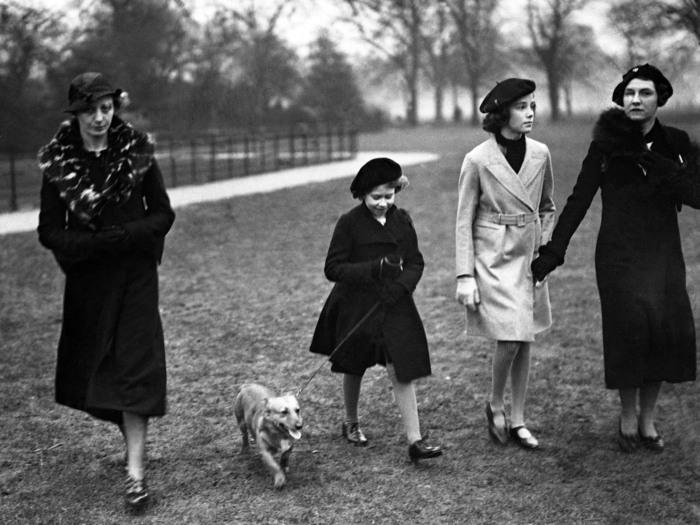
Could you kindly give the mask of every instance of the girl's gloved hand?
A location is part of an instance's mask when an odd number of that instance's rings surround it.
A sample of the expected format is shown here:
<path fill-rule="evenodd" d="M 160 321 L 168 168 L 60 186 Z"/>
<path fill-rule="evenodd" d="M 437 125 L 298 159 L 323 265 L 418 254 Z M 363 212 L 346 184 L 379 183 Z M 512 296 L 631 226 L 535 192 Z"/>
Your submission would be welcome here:
<path fill-rule="evenodd" d="M 478 287 L 475 278 L 471 276 L 459 277 L 457 285 L 456 298 L 457 302 L 475 312 L 481 301 Z"/>

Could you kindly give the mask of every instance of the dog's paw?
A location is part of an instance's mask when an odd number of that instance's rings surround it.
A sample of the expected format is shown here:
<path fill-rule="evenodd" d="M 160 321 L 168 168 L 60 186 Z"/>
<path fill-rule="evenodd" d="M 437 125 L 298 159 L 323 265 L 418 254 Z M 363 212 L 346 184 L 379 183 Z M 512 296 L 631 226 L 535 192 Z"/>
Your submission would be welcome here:
<path fill-rule="evenodd" d="M 274 486 L 277 490 L 281 489 L 285 486 L 286 482 L 286 477 L 283 473 L 279 472 L 281 473 L 276 473 L 274 477 Z"/>

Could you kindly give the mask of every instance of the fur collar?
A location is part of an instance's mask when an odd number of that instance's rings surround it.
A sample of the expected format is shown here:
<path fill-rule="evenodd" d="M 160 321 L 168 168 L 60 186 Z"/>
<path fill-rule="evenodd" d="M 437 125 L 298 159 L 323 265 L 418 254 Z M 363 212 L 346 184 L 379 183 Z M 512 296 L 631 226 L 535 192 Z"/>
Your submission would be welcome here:
<path fill-rule="evenodd" d="M 89 175 L 89 153 L 84 150 L 78 124 L 75 118 L 62 124 L 52 141 L 39 151 L 39 165 L 47 181 L 55 186 L 71 212 L 75 214 L 83 223 L 95 230 L 94 220 L 107 202 L 113 201 L 119 204 L 128 200 L 133 189 L 138 186 L 153 162 L 154 142 L 148 134 L 138 131 L 115 115 L 108 131 L 108 146 L 106 152 L 106 177 L 103 186 L 98 190 Z"/>
<path fill-rule="evenodd" d="M 609 157 L 625 157 L 637 161 L 640 154 L 647 150 L 646 142 L 640 128 L 626 116 L 622 108 L 612 108 L 603 112 L 594 126 L 593 139 Z M 700 146 L 696 141 L 691 141 L 687 150 L 683 152 L 677 150 L 677 145 L 669 140 L 669 131 L 657 120 L 654 127 L 656 131 L 656 138 L 665 142 L 673 153 L 672 158 L 677 161 L 690 175 L 700 177 Z"/>
<path fill-rule="evenodd" d="M 605 153 L 614 156 L 636 157 L 640 154 L 647 150 L 643 135 L 640 127 L 627 117 L 623 110 L 619 108 L 612 108 L 603 112 L 600 116 L 594 127 L 593 134 L 593 139 L 601 148 Z"/>

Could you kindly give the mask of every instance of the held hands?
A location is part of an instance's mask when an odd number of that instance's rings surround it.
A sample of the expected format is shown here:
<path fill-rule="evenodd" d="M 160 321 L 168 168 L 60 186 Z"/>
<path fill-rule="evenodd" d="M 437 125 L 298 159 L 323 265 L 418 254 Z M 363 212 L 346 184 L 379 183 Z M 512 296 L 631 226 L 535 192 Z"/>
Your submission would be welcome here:
<path fill-rule="evenodd" d="M 545 281 L 550 273 L 560 265 L 557 259 L 551 255 L 546 253 L 541 253 L 531 262 L 531 270 L 535 284 Z"/>
<path fill-rule="evenodd" d="M 481 301 L 478 287 L 475 278 L 471 276 L 463 277 L 458 279 L 456 295 L 456 300 L 462 305 L 467 307 L 472 311 L 476 311 L 478 305 Z"/>

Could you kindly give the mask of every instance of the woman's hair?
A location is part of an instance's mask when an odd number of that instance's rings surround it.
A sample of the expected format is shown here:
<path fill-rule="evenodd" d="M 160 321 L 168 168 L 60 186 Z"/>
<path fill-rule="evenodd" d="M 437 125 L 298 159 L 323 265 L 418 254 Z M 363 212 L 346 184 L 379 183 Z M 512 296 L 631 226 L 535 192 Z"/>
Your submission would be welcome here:
<path fill-rule="evenodd" d="M 645 76 L 639 76 L 634 78 L 636 78 L 640 80 L 651 81 L 654 83 L 655 89 L 657 93 L 658 101 L 658 107 L 663 107 L 667 102 L 671 96 L 672 92 L 668 85 L 664 83 L 656 81 L 652 79 Z"/>
<path fill-rule="evenodd" d="M 506 106 L 497 111 L 487 113 L 484 118 L 482 125 L 482 128 L 487 132 L 496 134 L 503 126 L 507 125 L 510 119 L 510 112 L 511 104 Z"/>

